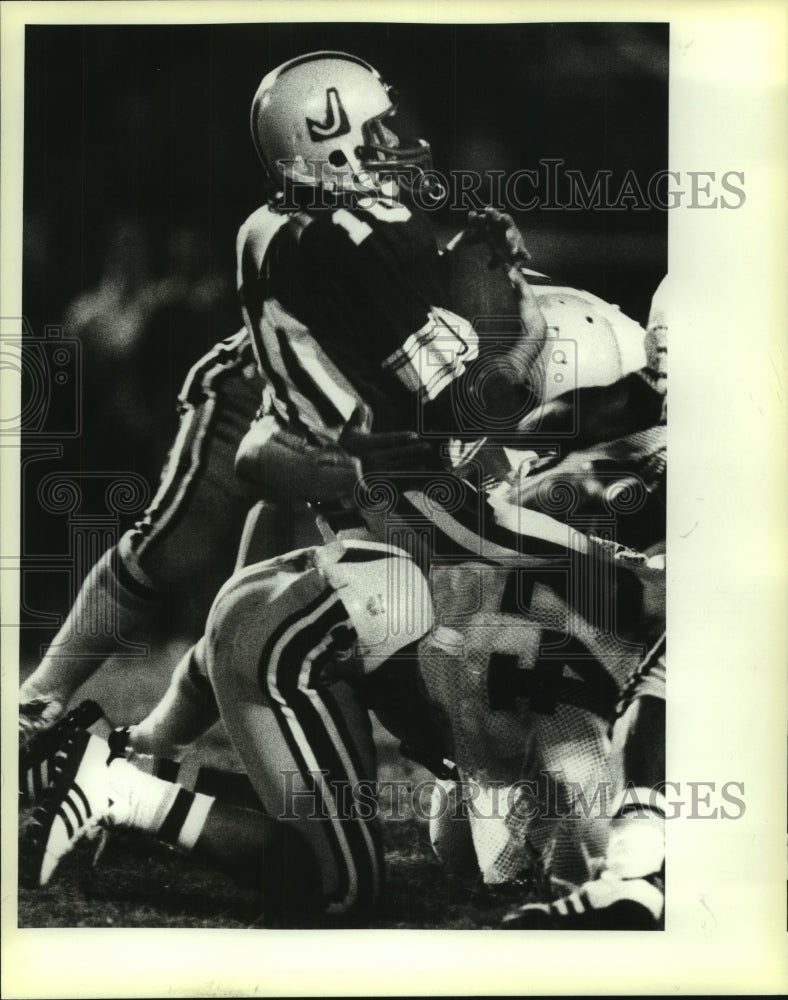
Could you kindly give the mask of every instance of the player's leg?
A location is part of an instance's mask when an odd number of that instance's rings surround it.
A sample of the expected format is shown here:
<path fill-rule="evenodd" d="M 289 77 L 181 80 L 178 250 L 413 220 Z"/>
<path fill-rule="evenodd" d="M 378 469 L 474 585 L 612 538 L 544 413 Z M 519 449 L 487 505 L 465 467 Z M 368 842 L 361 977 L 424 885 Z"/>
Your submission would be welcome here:
<path fill-rule="evenodd" d="M 388 595 L 386 570 L 374 562 L 392 554 L 388 547 L 363 546 L 353 554 L 338 546 L 330 552 L 304 550 L 237 574 L 220 593 L 210 617 L 207 640 L 209 674 L 227 726 L 267 812 L 261 841 L 248 831 L 248 844 L 263 852 L 265 900 L 283 884 L 291 886 L 286 901 L 308 903 L 316 895 L 300 885 L 309 876 L 311 887 L 319 886 L 319 907 L 331 914 L 363 911 L 379 897 L 382 877 L 382 852 L 376 816 L 374 748 L 368 716 L 352 683 L 358 672 L 373 669 L 430 627 L 426 583 L 409 561 L 400 559 L 392 579 L 400 588 L 399 594 Z M 233 842 L 233 824 L 246 822 L 240 813 L 228 813 L 212 800 L 140 773 L 124 760 L 113 761 L 105 778 L 106 744 L 86 735 L 71 754 L 67 782 L 58 782 L 54 796 L 33 818 L 22 855 L 27 884 L 43 884 L 61 857 L 107 813 L 110 798 L 118 804 L 107 819 L 166 837 L 237 874 L 252 870 L 245 860 L 229 861 L 226 855 Z M 403 607 L 406 596 L 421 613 L 392 639 L 383 609 Z M 308 858 L 301 862 L 303 844 L 308 845 Z M 100 746 L 88 755 L 87 746 Z"/>
<path fill-rule="evenodd" d="M 194 366 L 183 388 L 181 424 L 157 493 L 143 520 L 97 563 L 84 582 L 71 611 L 37 669 L 22 685 L 20 696 L 20 734 L 25 738 L 56 721 L 76 689 L 112 654 L 121 651 L 125 640 L 141 639 L 161 608 L 165 595 L 178 593 L 188 598 L 196 638 L 215 594 L 232 569 L 246 514 L 254 499 L 252 492 L 234 476 L 235 452 L 259 405 L 262 388 L 254 363 L 248 338 L 240 334 L 219 345 Z"/>
<path fill-rule="evenodd" d="M 506 929 L 571 929 L 652 930 L 661 928 L 664 914 L 665 822 L 665 802 L 663 792 L 665 776 L 665 640 L 664 634 L 639 666 L 622 700 L 623 710 L 612 728 L 611 765 L 619 771 L 622 788 L 613 805 L 609 841 L 600 876 L 569 895 L 550 903 L 526 905 L 508 915 L 503 925 Z"/>
<path fill-rule="evenodd" d="M 222 780 L 208 769 L 186 768 L 186 773 L 168 757 L 179 756 L 181 749 L 200 735 L 218 716 L 219 712 L 207 674 L 205 644 L 202 639 L 188 652 L 174 672 L 168 691 L 147 717 L 140 722 L 114 734 L 110 742 L 125 754 L 133 751 L 136 761 L 156 774 L 200 790 L 217 789 L 218 797 L 259 807 L 259 799 L 247 776 L 236 772 Z M 399 650 L 397 661 L 389 661 L 361 678 L 354 677 L 354 691 L 364 709 L 371 710 L 409 746 L 403 752 L 440 773 L 443 759 L 442 736 L 419 687 L 417 659 L 413 642 L 413 657 L 407 661 L 404 649 Z M 383 553 L 377 548 L 357 550 L 355 557 L 376 566 Z M 369 593 L 365 582 L 357 582 L 356 590 L 368 601 Z M 286 557 L 275 564 L 281 574 L 293 557 Z M 398 635 L 407 648 L 407 626 L 397 628 Z M 269 591 L 261 587 L 255 597 L 262 603 Z M 407 574 L 403 574 L 407 594 L 414 594 Z M 348 595 L 347 580 L 334 581 Z M 265 577 L 265 570 L 260 566 L 255 575 Z M 152 761 L 139 755 L 156 755 Z M 356 573 L 362 563 L 354 562 Z M 411 621 L 412 628 L 422 627 Z"/>
<path fill-rule="evenodd" d="M 299 925 L 320 911 L 320 878 L 312 852 L 298 830 L 286 827 L 260 812 L 237 807 L 141 772 L 122 758 L 112 758 L 108 742 L 74 726 L 63 737 L 55 761 L 51 787 L 24 827 L 20 851 L 20 883 L 31 890 L 48 884 L 58 866 L 80 839 L 91 838 L 107 828 L 121 827 L 152 835 L 261 893 L 265 920 L 272 924 Z"/>
<path fill-rule="evenodd" d="M 204 640 L 200 639 L 182 658 L 174 670 L 167 691 L 143 721 L 126 728 L 124 735 L 124 750 L 159 757 L 176 757 L 219 719 L 219 709 L 206 670 L 204 660 Z"/>
<path fill-rule="evenodd" d="M 346 608 L 318 570 L 308 565 L 309 552 L 245 571 L 234 578 L 219 595 L 210 616 L 207 634 L 208 669 L 225 724 L 268 815 L 277 819 L 286 829 L 298 831 L 308 844 L 319 868 L 323 905 L 329 914 L 364 911 L 378 900 L 382 878 L 382 853 L 375 798 L 375 754 L 369 718 L 348 681 L 330 677 L 335 654 L 352 647 L 353 635 Z"/>
<path fill-rule="evenodd" d="M 262 806 L 245 772 L 218 768 L 192 755 L 181 760 L 177 748 L 188 743 L 191 733 L 203 732 L 210 724 L 213 715 L 205 708 L 210 702 L 218 716 L 213 695 L 204 702 L 189 689 L 194 682 L 191 656 L 187 655 L 175 671 L 170 687 L 159 704 L 141 724 L 114 729 L 98 704 L 91 700 L 84 700 L 53 726 L 39 734 L 20 754 L 19 781 L 20 805 L 26 808 L 40 804 L 48 791 L 56 758 L 65 737 L 78 727 L 107 740 L 114 754 L 131 758 L 137 769 L 183 787 L 187 790 L 212 796 L 224 803 L 261 812 Z M 205 677 L 196 679 L 196 683 L 201 689 L 209 683 Z"/>
<path fill-rule="evenodd" d="M 63 714 L 73 693 L 116 651 L 124 640 L 139 639 L 161 610 L 162 596 L 157 587 L 141 585 L 128 571 L 126 563 L 116 547 L 104 554 L 87 576 L 65 621 L 37 668 L 22 684 L 19 693 L 19 733 L 21 742 L 26 743 L 39 732 L 50 726 Z"/>
<path fill-rule="evenodd" d="M 179 400 L 183 412 L 181 426 L 157 493 L 144 519 L 121 542 L 121 552 L 131 574 L 141 583 L 163 592 L 176 591 L 187 600 L 195 636 L 200 635 L 211 604 L 221 585 L 232 573 L 247 516 L 257 494 L 234 475 L 235 455 L 239 444 L 259 408 L 263 386 L 255 366 L 247 334 L 239 333 L 222 343 L 198 363 L 187 378 Z"/>
<path fill-rule="evenodd" d="M 665 778 L 665 640 L 664 634 L 650 651 L 635 673 L 622 699 L 622 710 L 614 724 L 612 734 L 611 759 L 620 772 L 623 786 L 615 806 L 606 858 L 606 869 L 624 879 L 652 878 L 664 881 L 665 847 L 665 802 L 663 794 Z"/>
<path fill-rule="evenodd" d="M 123 824 L 176 846 L 196 860 L 235 879 L 243 886 L 260 892 L 263 900 L 263 911 L 267 922 L 288 925 L 299 923 L 320 911 L 320 877 L 315 860 L 307 842 L 298 830 L 286 827 L 259 810 L 241 808 L 214 796 L 188 790 L 182 786 L 142 773 L 123 759 L 114 759 L 107 768 L 110 797 L 117 796 L 123 801 Z"/>

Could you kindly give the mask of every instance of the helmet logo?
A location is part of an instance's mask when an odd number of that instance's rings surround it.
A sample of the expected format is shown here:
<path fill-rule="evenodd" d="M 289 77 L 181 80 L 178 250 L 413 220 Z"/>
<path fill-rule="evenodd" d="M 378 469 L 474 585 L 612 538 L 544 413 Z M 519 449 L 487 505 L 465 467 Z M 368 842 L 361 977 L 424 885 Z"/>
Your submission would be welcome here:
<path fill-rule="evenodd" d="M 351 131 L 346 112 L 341 103 L 337 89 L 332 87 L 327 89 L 325 119 L 322 123 L 307 117 L 306 120 L 311 140 L 318 142 L 345 135 Z"/>
<path fill-rule="evenodd" d="M 367 602 L 365 607 L 369 614 L 374 617 L 385 612 L 386 608 L 386 604 L 382 594 L 378 594 L 370 597 Z"/>

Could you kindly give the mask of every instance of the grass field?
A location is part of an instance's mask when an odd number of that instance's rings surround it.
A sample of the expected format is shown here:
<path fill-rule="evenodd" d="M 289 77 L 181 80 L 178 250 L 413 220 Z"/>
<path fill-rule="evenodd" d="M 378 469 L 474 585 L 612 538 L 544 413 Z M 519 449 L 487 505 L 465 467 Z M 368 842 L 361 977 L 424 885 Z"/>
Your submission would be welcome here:
<path fill-rule="evenodd" d="M 223 876 L 200 868 L 168 847 L 125 830 L 112 833 L 97 867 L 91 866 L 95 845 L 84 844 L 62 862 L 52 882 L 41 891 L 19 890 L 19 927 L 150 927 L 259 928 L 265 926 L 258 895 Z M 432 853 L 426 821 L 409 807 L 402 818 L 383 818 L 383 828 L 388 884 L 378 913 L 363 926 L 378 928 L 495 928 L 511 906 L 524 901 L 529 893 L 529 886 L 486 887 L 477 876 L 458 876 L 445 871 Z M 175 646 L 140 662 L 110 663 L 79 691 L 75 702 L 87 696 L 97 699 L 113 723 L 122 724 L 140 718 L 165 689 L 171 667 L 181 650 Z M 398 756 L 395 742 L 378 728 L 379 780 L 407 779 L 415 784 L 430 777 L 427 772 Z M 217 766 L 241 769 L 221 725 L 210 731 L 191 751 L 199 761 Z"/>

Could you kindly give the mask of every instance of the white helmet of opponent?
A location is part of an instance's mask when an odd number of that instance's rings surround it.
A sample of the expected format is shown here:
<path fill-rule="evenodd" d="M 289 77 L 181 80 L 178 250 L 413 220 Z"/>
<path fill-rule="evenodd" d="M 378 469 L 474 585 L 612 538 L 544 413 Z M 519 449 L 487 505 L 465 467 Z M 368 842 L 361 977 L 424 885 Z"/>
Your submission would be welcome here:
<path fill-rule="evenodd" d="M 551 286 L 534 286 L 534 292 L 547 324 L 548 333 L 541 355 L 541 401 L 546 402 L 570 390 L 611 385 L 628 374 L 638 371 L 646 364 L 645 330 L 615 306 L 590 293 L 576 289 Z"/>
<path fill-rule="evenodd" d="M 318 563 L 325 579 L 341 599 L 357 637 L 356 656 L 361 660 L 365 672 L 370 672 L 430 631 L 433 624 L 433 608 L 430 587 L 419 567 L 403 551 L 382 543 L 354 540 L 348 548 L 366 555 L 376 551 L 382 557 L 366 561 L 336 561 L 319 554 Z"/>
<path fill-rule="evenodd" d="M 398 138 L 384 123 L 395 114 L 394 91 L 383 82 L 375 69 L 362 59 L 342 52 L 319 51 L 292 59 L 267 74 L 260 84 L 254 98 L 251 113 L 251 130 L 257 152 L 274 186 L 281 189 L 287 181 L 321 187 L 329 191 L 353 189 L 359 183 L 367 188 L 387 178 L 407 171 L 421 173 L 431 167 L 430 146 L 421 139 L 409 148 L 401 147 Z"/>

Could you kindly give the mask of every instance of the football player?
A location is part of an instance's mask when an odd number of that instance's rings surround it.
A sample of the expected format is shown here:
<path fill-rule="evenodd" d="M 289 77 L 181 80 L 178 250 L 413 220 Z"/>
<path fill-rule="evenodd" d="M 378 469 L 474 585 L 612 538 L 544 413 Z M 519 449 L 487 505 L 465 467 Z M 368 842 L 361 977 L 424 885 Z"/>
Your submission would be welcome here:
<path fill-rule="evenodd" d="M 403 477 L 396 482 L 386 521 L 428 518 L 434 535 L 422 554 L 424 569 L 434 552 L 479 555 L 507 533 L 472 481 L 475 470 L 485 473 L 479 441 L 485 434 L 511 430 L 530 414 L 538 439 L 540 404 L 549 397 L 535 377 L 549 331 L 542 305 L 522 266 L 528 254 L 511 218 L 491 209 L 474 214 L 470 226 L 494 246 L 516 288 L 522 320 L 504 337 L 481 339 L 469 321 L 451 310 L 444 272 L 448 255 L 440 255 L 429 219 L 414 203 L 412 191 L 429 184 L 430 147 L 422 140 L 404 145 L 392 130 L 395 107 L 390 90 L 371 66 L 353 55 L 319 51 L 293 59 L 268 74 L 260 84 L 252 106 L 252 134 L 269 182 L 270 199 L 242 225 L 237 241 L 238 279 L 244 317 L 261 367 L 271 387 L 273 416 L 319 441 L 340 442 L 349 426 L 387 430 L 418 430 L 435 447 L 434 478 L 440 492 L 446 467 L 463 462 L 467 473 L 458 504 L 441 504 L 436 495 L 427 504 Z M 642 329 L 618 313 L 614 343 L 606 353 L 619 355 L 579 385 L 582 392 L 608 392 L 609 421 L 616 413 L 630 432 L 653 423 L 654 401 L 627 377 L 645 364 Z M 240 474 L 262 480 L 253 430 L 238 455 Z M 359 489 L 354 498 L 372 532 L 381 532 L 381 504 Z M 593 436 L 593 411 L 599 395 L 576 407 L 579 435 Z M 578 297 L 556 291 L 550 302 L 556 311 L 576 309 Z M 465 440 L 465 447 L 445 449 L 450 438 Z M 585 303 L 591 325 L 601 311 Z M 500 546 L 517 550 L 514 536 Z M 479 528 L 468 535 L 468 519 Z"/>
<path fill-rule="evenodd" d="M 233 474 L 236 448 L 260 407 L 263 388 L 247 334 L 243 330 L 219 344 L 191 368 L 179 398 L 180 426 L 152 503 L 141 522 L 123 536 L 117 547 L 105 553 L 87 576 L 69 614 L 36 670 L 22 684 L 19 695 L 19 730 L 21 744 L 59 719 L 76 689 L 115 652 L 122 652 L 126 641 L 140 640 L 161 609 L 166 593 L 181 592 L 194 603 L 195 617 L 202 625 L 216 591 L 232 571 L 244 522 L 258 494 Z M 224 513 L 221 518 L 213 516 L 218 508 Z"/>
<path fill-rule="evenodd" d="M 346 542 L 343 546 L 319 546 L 250 567 L 233 577 L 218 595 L 207 627 L 207 678 L 266 813 L 246 810 L 142 772 L 125 759 L 125 732 L 117 731 L 108 742 L 76 726 L 69 731 L 54 759 L 52 784 L 26 826 L 20 857 L 20 878 L 31 889 L 48 883 L 59 862 L 80 839 L 110 827 L 133 828 L 175 845 L 262 892 L 265 919 L 287 925 L 314 920 L 320 914 L 361 913 L 378 900 L 383 881 L 382 850 L 375 808 L 375 755 L 365 701 L 366 678 L 392 657 L 404 655 L 431 626 L 431 605 L 426 581 L 410 559 L 384 545 Z M 389 630 L 389 610 L 407 607 L 413 614 L 395 637 Z M 398 593 L 390 595 L 385 582 L 398 580 Z"/>
<path fill-rule="evenodd" d="M 599 875 L 571 893 L 549 902 L 528 904 L 509 914 L 502 925 L 508 929 L 576 929 L 653 930 L 664 926 L 665 834 L 665 706 L 666 650 L 664 574 L 652 577 L 644 595 L 654 643 L 633 673 L 623 691 L 612 728 L 611 757 L 622 788 L 614 804 L 609 841 Z M 652 492 L 663 507 L 666 499 L 666 475 L 664 437 L 667 413 L 667 310 L 668 282 L 665 278 L 655 293 L 649 318 L 647 339 L 649 364 L 642 374 L 662 398 L 661 418 L 651 434 L 662 437 L 663 446 L 655 452 L 651 464 Z M 664 538 L 652 540 L 651 552 L 664 553 Z M 650 523 L 664 525 L 664 511 Z"/>

